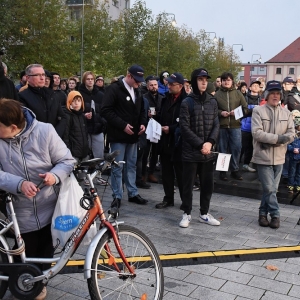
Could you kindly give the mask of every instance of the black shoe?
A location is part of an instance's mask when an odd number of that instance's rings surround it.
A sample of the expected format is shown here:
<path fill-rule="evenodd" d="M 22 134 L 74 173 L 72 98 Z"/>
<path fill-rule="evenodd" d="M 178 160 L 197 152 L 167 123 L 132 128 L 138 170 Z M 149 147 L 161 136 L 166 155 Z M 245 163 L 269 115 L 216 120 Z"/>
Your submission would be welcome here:
<path fill-rule="evenodd" d="M 133 202 L 137 204 L 141 204 L 143 205 L 147 204 L 148 200 L 144 199 L 139 195 L 136 195 L 136 196 L 128 198 L 129 203 L 130 202 Z"/>
<path fill-rule="evenodd" d="M 142 181 L 136 182 L 136 186 L 139 188 L 148 189 L 152 186 L 151 185 L 141 180 Z"/>
<path fill-rule="evenodd" d="M 237 180 L 243 180 L 242 176 L 240 175 L 239 171 L 232 171 L 230 175 L 231 177 Z"/>
<path fill-rule="evenodd" d="M 270 222 L 269 224 L 270 228 L 272 228 L 276 229 L 280 227 L 280 218 L 278 217 L 272 217 Z"/>
<path fill-rule="evenodd" d="M 155 205 L 155 208 L 160 209 L 165 208 L 170 206 L 174 206 L 174 202 L 168 202 L 164 201 L 160 203 Z"/>
<path fill-rule="evenodd" d="M 258 218 L 259 225 L 263 227 L 267 227 L 269 226 L 269 222 L 267 216 L 263 215 L 259 215 L 259 220 Z"/>
<path fill-rule="evenodd" d="M 110 209 L 108 210 L 108 214 L 112 216 L 115 220 L 119 215 L 119 209 L 121 205 L 121 199 L 117 198 L 116 198 L 112 201 Z"/>
<path fill-rule="evenodd" d="M 226 172 L 224 171 L 220 171 L 219 178 L 224 181 L 227 181 L 228 180 L 226 176 Z"/>

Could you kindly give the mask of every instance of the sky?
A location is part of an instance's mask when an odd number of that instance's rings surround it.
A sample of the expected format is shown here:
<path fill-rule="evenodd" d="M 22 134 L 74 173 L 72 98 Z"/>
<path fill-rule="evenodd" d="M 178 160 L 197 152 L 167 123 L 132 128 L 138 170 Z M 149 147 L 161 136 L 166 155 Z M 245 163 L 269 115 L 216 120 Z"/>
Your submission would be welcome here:
<path fill-rule="evenodd" d="M 155 17 L 162 12 L 175 14 L 176 20 L 179 27 L 185 25 L 195 33 L 204 30 L 207 32 L 215 32 L 218 37 L 223 38 L 226 45 L 232 47 L 243 63 L 254 62 L 261 57 L 263 63 L 268 61 L 294 41 L 300 36 L 300 31 L 298 28 L 300 12 L 300 0 L 291 0 L 287 1 L 277 0 L 182 0 L 145 0 L 146 7 L 150 9 Z M 244 51 L 240 51 L 241 46 L 231 46 L 234 44 L 242 44 Z M 214 34 L 210 34 L 210 38 L 214 39 Z M 131 5 L 136 1 L 132 0 Z"/>

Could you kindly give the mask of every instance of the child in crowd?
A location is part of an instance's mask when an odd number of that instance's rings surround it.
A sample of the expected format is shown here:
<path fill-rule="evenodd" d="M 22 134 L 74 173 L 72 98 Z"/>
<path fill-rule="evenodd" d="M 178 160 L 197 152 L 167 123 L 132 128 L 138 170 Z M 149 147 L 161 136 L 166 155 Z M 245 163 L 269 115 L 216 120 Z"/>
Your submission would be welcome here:
<path fill-rule="evenodd" d="M 83 160 L 88 159 L 89 150 L 88 139 L 88 134 L 87 130 L 86 119 L 83 113 L 84 109 L 84 103 L 83 99 L 81 95 L 78 91 L 71 91 L 68 95 L 64 111 L 67 116 L 67 123 L 65 132 L 63 138 L 63 140 L 67 146 L 70 150 L 74 158 L 79 162 Z"/>
<path fill-rule="evenodd" d="M 295 129 L 296 133 L 294 141 L 288 145 L 289 164 L 288 175 L 288 191 L 289 193 L 293 193 L 295 188 L 296 191 L 300 191 L 300 138 L 300 116 L 295 116 L 294 119 Z"/>

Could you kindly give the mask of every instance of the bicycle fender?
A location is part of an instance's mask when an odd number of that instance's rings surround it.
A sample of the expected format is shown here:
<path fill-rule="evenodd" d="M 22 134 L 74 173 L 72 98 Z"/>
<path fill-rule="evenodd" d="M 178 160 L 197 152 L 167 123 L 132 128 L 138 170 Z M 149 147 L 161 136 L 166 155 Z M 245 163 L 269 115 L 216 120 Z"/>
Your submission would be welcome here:
<path fill-rule="evenodd" d="M 105 227 L 98 231 L 97 233 L 93 239 L 92 240 L 87 250 L 85 259 L 84 270 L 84 278 L 87 279 L 91 278 L 91 267 L 93 256 L 94 253 L 97 246 L 103 235 L 107 232 L 107 228 Z M 111 224 L 114 226 L 124 223 L 123 221 L 120 222 L 116 221 Z"/>

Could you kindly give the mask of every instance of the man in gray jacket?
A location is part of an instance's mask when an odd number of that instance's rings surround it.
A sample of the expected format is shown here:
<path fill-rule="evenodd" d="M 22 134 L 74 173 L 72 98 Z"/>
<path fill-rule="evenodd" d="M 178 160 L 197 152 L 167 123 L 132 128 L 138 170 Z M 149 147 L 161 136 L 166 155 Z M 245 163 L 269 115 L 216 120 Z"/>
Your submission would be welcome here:
<path fill-rule="evenodd" d="M 259 177 L 263 190 L 263 194 L 261 204 L 259 210 L 259 225 L 264 227 L 279 228 L 280 224 L 280 219 L 279 208 L 276 194 L 278 187 L 287 149 L 287 144 L 293 141 L 294 137 L 294 125 L 291 113 L 286 109 L 278 105 L 282 97 L 282 89 L 279 81 L 272 80 L 267 83 L 265 93 L 266 105 L 255 107 L 252 114 L 253 156 L 252 161 L 256 164 Z M 269 223 L 267 216 L 269 212 L 271 220 Z"/>

